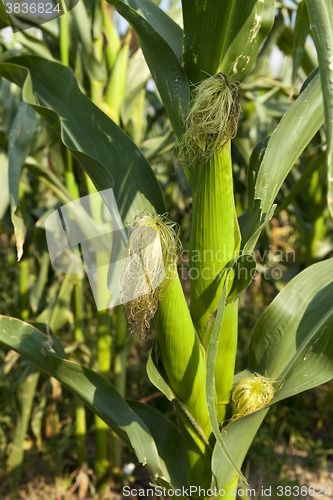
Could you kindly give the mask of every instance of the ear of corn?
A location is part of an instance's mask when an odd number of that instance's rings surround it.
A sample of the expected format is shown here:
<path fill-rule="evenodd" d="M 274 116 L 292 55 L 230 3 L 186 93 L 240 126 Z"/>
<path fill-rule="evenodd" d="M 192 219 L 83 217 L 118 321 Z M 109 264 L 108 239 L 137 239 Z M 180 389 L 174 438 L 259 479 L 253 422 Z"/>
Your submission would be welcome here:
<path fill-rule="evenodd" d="M 275 393 L 274 382 L 275 384 L 276 380 L 254 373 L 251 377 L 247 377 L 239 381 L 237 385 L 235 386 L 232 397 L 233 411 L 233 420 L 240 418 L 255 412 L 267 406 L 272 399 Z"/>
<path fill-rule="evenodd" d="M 238 301 L 233 302 L 235 303 L 227 304 L 225 308 L 223 321 L 219 339 L 218 354 L 217 353 L 215 372 L 215 384 L 218 422 L 222 423 L 225 419 L 226 415 L 226 408 L 230 401 L 231 391 L 233 382 L 235 366 L 235 357 L 237 346 L 238 322 Z"/>
<path fill-rule="evenodd" d="M 217 155 L 212 157 L 207 164 L 202 166 L 198 185 L 198 189 L 194 204 L 194 221 L 191 238 L 191 265 L 192 275 L 196 269 L 196 274 L 191 281 L 191 310 L 195 327 L 205 348 L 208 346 L 214 321 L 214 313 L 217 307 L 222 292 L 223 282 L 221 278 L 226 265 L 238 254 L 240 242 L 238 222 L 235 213 L 230 145 L 230 141 Z M 219 339 L 219 347 L 215 371 L 215 384 L 218 421 L 222 423 L 225 417 L 225 406 L 229 403 L 234 372 L 237 344 L 237 326 L 238 320 L 237 305 L 229 304 L 226 309 Z M 229 292 L 232 284 L 231 280 L 227 291 Z"/>
<path fill-rule="evenodd" d="M 224 149 L 217 155 L 211 158 L 208 163 L 202 166 L 194 206 L 194 213 L 191 240 L 191 247 L 190 262 L 193 279 L 191 279 L 191 311 L 195 327 L 205 347 L 207 347 L 210 338 L 209 334 L 211 322 L 211 317 L 218 305 L 223 286 L 221 275 L 227 264 L 239 251 L 239 230 L 235 212 L 230 146 L 229 142 Z"/>
<path fill-rule="evenodd" d="M 143 337 L 150 326 L 150 320 L 156 313 L 159 301 L 173 277 L 180 244 L 174 229 L 175 224 L 164 216 L 143 213 L 137 216 L 130 226 L 130 233 L 122 279 L 123 285 L 123 294 L 122 298 L 125 303 L 125 312 L 131 331 L 140 331 Z"/>

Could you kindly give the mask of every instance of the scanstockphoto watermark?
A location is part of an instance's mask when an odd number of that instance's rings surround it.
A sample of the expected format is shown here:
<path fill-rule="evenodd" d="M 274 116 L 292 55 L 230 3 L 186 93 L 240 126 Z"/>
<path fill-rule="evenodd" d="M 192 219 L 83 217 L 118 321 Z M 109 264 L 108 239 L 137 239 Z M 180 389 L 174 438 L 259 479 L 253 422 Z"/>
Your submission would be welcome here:
<path fill-rule="evenodd" d="M 256 489 L 232 489 L 227 492 L 223 489 L 213 488 L 207 489 L 196 486 L 183 487 L 178 489 L 167 488 L 159 486 L 147 489 L 135 489 L 128 486 L 124 486 L 122 492 L 123 496 L 126 497 L 132 496 L 133 497 L 155 497 L 153 496 L 162 497 L 186 497 L 190 498 L 194 495 L 205 497 L 220 497 L 227 496 L 232 497 L 237 494 L 242 498 L 245 494 L 247 498 L 256 496 Z"/>

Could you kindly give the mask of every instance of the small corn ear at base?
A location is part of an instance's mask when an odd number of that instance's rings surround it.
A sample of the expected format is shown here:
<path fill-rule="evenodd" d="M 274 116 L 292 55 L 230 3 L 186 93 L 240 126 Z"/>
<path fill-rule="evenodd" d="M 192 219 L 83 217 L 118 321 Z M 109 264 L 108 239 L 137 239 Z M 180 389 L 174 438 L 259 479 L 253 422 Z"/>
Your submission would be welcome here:
<path fill-rule="evenodd" d="M 267 406 L 272 399 L 275 393 L 275 386 L 274 388 L 275 379 L 268 378 L 256 373 L 250 377 L 246 377 L 239 382 L 234 389 L 232 397 L 233 411 L 232 421 L 255 412 Z"/>

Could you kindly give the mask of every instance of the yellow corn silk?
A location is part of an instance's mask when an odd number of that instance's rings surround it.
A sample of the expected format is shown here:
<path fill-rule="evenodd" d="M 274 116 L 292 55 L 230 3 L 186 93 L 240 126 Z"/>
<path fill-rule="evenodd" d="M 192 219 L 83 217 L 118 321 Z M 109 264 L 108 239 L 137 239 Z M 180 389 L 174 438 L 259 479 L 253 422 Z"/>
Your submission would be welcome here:
<path fill-rule="evenodd" d="M 259 410 L 267 406 L 272 399 L 276 391 L 274 385 L 275 379 L 268 378 L 259 374 L 255 373 L 250 377 L 247 377 L 243 379 L 235 386 L 232 397 L 233 413 L 232 419 L 235 420 Z"/>
<path fill-rule="evenodd" d="M 177 258 L 181 245 L 175 230 L 176 224 L 167 219 L 166 215 L 144 213 L 136 216 L 134 220 L 130 225 L 130 234 L 125 257 L 125 265 L 122 275 L 122 283 L 123 287 L 122 298 L 126 317 L 131 331 L 139 331 L 143 337 L 149 329 L 149 321 L 156 313 L 159 301 L 173 278 Z"/>
<path fill-rule="evenodd" d="M 238 95 L 238 87 L 236 83 L 228 80 L 227 76 L 223 73 L 218 73 L 217 75 L 206 79 L 195 88 L 191 109 L 186 121 L 187 129 L 181 141 L 180 147 L 182 156 L 186 165 L 190 166 L 194 164 L 207 162 L 210 158 L 220 152 L 236 134 L 238 119 L 240 112 L 240 107 Z"/>

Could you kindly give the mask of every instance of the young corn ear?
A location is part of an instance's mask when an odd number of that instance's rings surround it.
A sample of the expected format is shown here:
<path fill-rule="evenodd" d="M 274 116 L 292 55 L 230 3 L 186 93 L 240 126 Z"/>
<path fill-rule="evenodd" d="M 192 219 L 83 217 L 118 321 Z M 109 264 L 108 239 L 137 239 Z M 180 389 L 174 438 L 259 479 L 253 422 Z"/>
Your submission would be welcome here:
<path fill-rule="evenodd" d="M 240 107 L 238 95 L 238 87 L 236 83 L 228 80 L 227 76 L 223 73 L 218 73 L 217 75 L 206 79 L 195 88 L 191 109 L 186 120 L 187 129 L 181 141 L 181 149 L 183 158 L 188 166 L 198 163 L 203 163 L 223 149 L 231 139 L 236 135 L 238 119 L 240 112 Z"/>
<path fill-rule="evenodd" d="M 274 388 L 275 379 L 268 378 L 259 374 L 255 373 L 250 377 L 247 377 L 241 380 L 235 387 L 232 395 L 233 415 L 232 420 L 236 420 L 242 417 L 255 412 L 267 406 L 272 399 L 275 393 L 275 386 Z"/>
<path fill-rule="evenodd" d="M 194 202 L 193 221 L 190 246 L 191 286 L 191 309 L 194 325 L 205 348 L 208 346 L 214 322 L 214 313 L 218 305 L 223 286 L 223 273 L 227 265 L 238 253 L 240 245 L 240 234 L 235 210 L 230 142 L 230 138 L 235 135 L 240 108 L 236 84 L 230 83 L 225 75 L 220 74 L 213 78 L 209 78 L 198 87 L 193 105 L 188 120 L 189 125 L 184 140 L 192 157 L 198 153 L 194 150 L 199 147 L 201 158 L 207 160 L 201 167 Z M 218 420 L 221 424 L 225 419 L 226 408 L 230 400 L 234 372 L 237 344 L 238 307 L 236 303 L 226 305 L 224 318 L 220 333 L 215 372 L 215 383 Z M 232 284 L 230 280 L 229 290 Z"/>
<path fill-rule="evenodd" d="M 167 219 L 166 215 L 153 215 L 145 213 L 136 216 L 130 227 L 130 234 L 125 257 L 125 265 L 122 276 L 124 310 L 129 326 L 130 331 L 139 331 L 143 337 L 149 329 L 149 321 L 156 313 L 159 301 L 173 278 L 177 258 L 180 248 L 180 243 L 175 230 L 175 223 Z"/>

